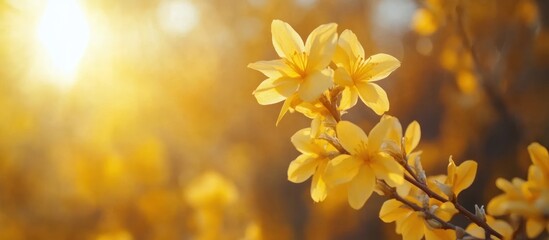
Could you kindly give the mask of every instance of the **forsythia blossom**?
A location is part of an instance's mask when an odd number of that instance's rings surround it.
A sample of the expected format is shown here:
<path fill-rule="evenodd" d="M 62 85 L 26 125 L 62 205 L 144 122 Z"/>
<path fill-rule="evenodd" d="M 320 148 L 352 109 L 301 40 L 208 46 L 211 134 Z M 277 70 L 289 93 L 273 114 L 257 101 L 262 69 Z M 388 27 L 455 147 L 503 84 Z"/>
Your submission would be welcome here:
<path fill-rule="evenodd" d="M 444 194 L 450 198 L 450 199 L 454 199 L 458 196 L 460 192 L 469 187 L 473 182 L 475 178 L 477 169 L 477 163 L 472 160 L 468 160 L 464 162 L 461 165 L 457 166 L 450 155 L 447 171 L 447 177 L 443 184 L 438 184 Z"/>
<path fill-rule="evenodd" d="M 487 217 L 486 215 L 486 223 L 491 227 L 503 235 L 504 239 L 512 239 L 513 230 L 510 224 L 502 220 L 498 220 L 493 217 L 488 215 Z M 481 239 L 485 237 L 485 230 L 474 223 L 472 223 L 466 228 L 466 232 L 477 238 Z"/>
<path fill-rule="evenodd" d="M 369 138 L 362 129 L 350 122 L 344 121 L 339 122 L 336 127 L 337 135 L 343 147 L 349 154 L 342 154 L 330 161 L 326 170 L 326 177 L 330 183 L 338 184 L 341 183 L 348 183 L 348 200 L 351 207 L 358 209 L 362 207 L 374 190 L 376 182 L 376 178 L 384 180 L 393 186 L 399 185 L 404 182 L 403 175 L 403 168 L 387 153 L 382 150 L 386 135 L 395 125 L 397 121 L 396 118 L 387 116 L 383 118 L 370 132 Z"/>
<path fill-rule="evenodd" d="M 287 172 L 288 180 L 295 183 L 301 183 L 312 177 L 310 195 L 315 202 L 324 201 L 330 188 L 339 185 L 346 187 L 349 205 L 355 209 L 361 209 L 374 191 L 391 198 L 382 205 L 379 216 L 383 222 L 396 222 L 396 230 L 403 238 L 412 240 L 492 238 L 510 239 L 517 234 L 509 223 L 493 216 L 509 215 L 524 222 L 526 233 L 529 238 L 535 238 L 544 231 L 549 232 L 549 158 L 547 149 L 536 142 L 527 147 L 533 163 L 529 168 L 527 180 L 516 178 L 511 181 L 499 178 L 495 185 L 504 192 L 490 201 L 485 212 L 483 207 L 476 207 L 476 214 L 471 213 L 457 201 L 458 195 L 472 184 L 477 172 L 477 163 L 471 159 L 457 165 L 450 156 L 446 175 L 427 176 L 421 165 L 420 157 L 421 151 L 416 149 L 421 138 L 421 129 L 419 123 L 414 121 L 408 125 L 404 134 L 399 119 L 384 114 L 390 106 L 387 94 L 376 82 L 387 77 L 401 65 L 398 59 L 386 54 L 377 54 L 367 57 L 355 34 L 349 30 L 344 30 L 338 38 L 337 25 L 333 23 L 322 25 L 313 30 L 304 42 L 289 24 L 279 20 L 273 20 L 271 27 L 273 46 L 280 59 L 252 63 L 247 66 L 268 76 L 253 93 L 259 104 L 268 105 L 284 101 L 277 122 L 289 111 L 296 111 L 311 119 L 311 127 L 300 130 L 292 136 L 291 142 L 301 154 L 289 164 Z M 364 130 L 349 121 L 341 120 L 342 115 L 356 104 L 359 99 L 378 115 L 383 115 L 378 123 L 366 134 Z M 450 223 L 451 218 L 458 212 L 472 221 L 465 230 Z"/>
<path fill-rule="evenodd" d="M 549 219 L 546 217 L 549 216 L 549 157 L 547 149 L 538 143 L 533 143 L 529 145 L 528 149 L 533 165 L 530 166 L 528 174 L 528 180 L 525 181 L 519 178 L 515 178 L 510 182 L 504 179 L 497 179 L 496 186 L 504 192 L 504 193 L 493 198 L 489 203 L 487 209 L 489 213 L 495 216 L 506 215 L 508 214 L 521 217 L 526 219 L 526 233 L 529 238 L 535 238 L 544 230 L 549 233 Z"/>
<path fill-rule="evenodd" d="M 315 202 L 323 201 L 327 195 L 327 186 L 324 177 L 324 172 L 330 156 L 337 150 L 332 146 L 328 144 L 325 140 L 319 139 L 315 135 L 311 135 L 311 128 L 307 128 L 299 131 L 292 136 L 291 140 L 297 150 L 303 153 L 290 163 L 288 170 L 288 180 L 297 183 L 303 182 L 312 176 L 313 176 L 311 187 L 311 196 Z"/>
<path fill-rule="evenodd" d="M 249 64 L 248 67 L 260 71 L 269 78 L 261 83 L 254 92 L 255 97 L 260 104 L 265 105 L 277 103 L 286 99 L 279 116 L 277 123 L 291 106 L 294 100 L 302 100 L 307 102 L 311 102 L 318 98 L 322 93 L 333 85 L 332 74 L 332 70 L 327 67 L 331 60 L 336 47 L 337 37 L 337 25 L 333 23 L 322 25 L 313 30 L 304 44 L 300 36 L 288 23 L 278 20 L 274 20 L 271 25 L 272 41 L 275 49 L 278 55 L 281 59 L 269 61 L 261 61 Z"/>
<path fill-rule="evenodd" d="M 374 82 L 382 79 L 386 77 L 393 71 L 400 66 L 400 62 L 395 58 L 386 54 L 377 54 L 369 57 L 365 57 L 364 49 L 358 41 L 356 36 L 351 30 L 344 30 L 340 36 L 336 53 L 334 57 L 334 61 L 338 67 L 335 71 L 334 79 L 337 84 L 345 87 L 342 93 L 342 98 L 340 107 L 343 111 L 354 106 L 360 96 L 363 103 L 372 109 L 376 114 L 380 115 L 389 110 L 389 103 L 386 92 L 378 85 Z"/>
<path fill-rule="evenodd" d="M 455 231 L 442 229 L 438 226 L 436 221 L 430 219 L 421 211 L 416 211 L 403 203 L 395 199 L 389 199 L 382 206 L 379 215 L 380 219 L 385 222 L 396 222 L 396 232 L 402 235 L 403 239 L 410 240 L 420 240 L 424 236 L 426 240 L 447 239 L 456 239 Z M 454 206 L 451 202 L 446 202 L 442 203 L 433 199 L 428 200 L 427 196 L 417 188 L 411 188 L 410 193 L 402 197 L 410 202 L 419 206 L 423 206 L 432 214 L 445 221 L 449 221 L 457 212 Z M 428 182 L 433 183 L 433 179 L 429 179 Z"/>

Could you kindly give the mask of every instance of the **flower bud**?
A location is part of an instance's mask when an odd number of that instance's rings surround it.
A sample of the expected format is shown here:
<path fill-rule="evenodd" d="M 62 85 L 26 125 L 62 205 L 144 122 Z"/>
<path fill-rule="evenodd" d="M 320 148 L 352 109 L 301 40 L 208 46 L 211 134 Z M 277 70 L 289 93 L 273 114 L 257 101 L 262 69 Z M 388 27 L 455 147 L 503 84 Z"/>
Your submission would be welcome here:
<path fill-rule="evenodd" d="M 485 210 L 483 205 L 479 207 L 476 203 L 475 205 L 475 216 L 482 220 L 484 222 L 486 222 L 486 215 Z"/>
<path fill-rule="evenodd" d="M 435 181 L 436 184 L 441 191 L 447 196 L 448 196 L 449 200 L 452 201 L 455 199 L 455 196 L 453 192 L 451 187 L 445 184 L 438 182 L 440 181 Z"/>

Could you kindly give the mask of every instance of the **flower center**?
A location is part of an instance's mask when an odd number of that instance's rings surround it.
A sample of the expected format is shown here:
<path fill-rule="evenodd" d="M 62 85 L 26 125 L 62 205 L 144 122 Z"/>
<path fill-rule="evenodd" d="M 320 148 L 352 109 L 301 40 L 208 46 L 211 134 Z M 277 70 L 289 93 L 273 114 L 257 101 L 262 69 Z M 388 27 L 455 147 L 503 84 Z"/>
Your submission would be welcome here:
<path fill-rule="evenodd" d="M 305 78 L 307 74 L 306 75 L 306 71 L 308 60 L 307 62 L 308 57 L 305 51 L 300 53 L 296 51 L 294 51 L 294 53 L 288 58 L 284 59 L 284 62 L 295 72 L 301 76 L 301 78 Z"/>
<path fill-rule="evenodd" d="M 356 156 L 360 158 L 360 159 L 364 161 L 364 163 L 368 163 L 370 162 L 370 158 L 369 154 L 367 150 L 367 143 L 366 143 L 362 141 L 361 142 L 357 147 L 355 150 Z"/>
<path fill-rule="evenodd" d="M 352 78 L 354 82 L 366 81 L 368 80 L 372 77 L 369 73 L 373 66 L 377 65 L 377 63 L 371 63 L 371 57 L 369 57 L 365 59 L 362 57 L 358 57 L 358 59 L 352 63 L 351 69 L 352 73 Z"/>

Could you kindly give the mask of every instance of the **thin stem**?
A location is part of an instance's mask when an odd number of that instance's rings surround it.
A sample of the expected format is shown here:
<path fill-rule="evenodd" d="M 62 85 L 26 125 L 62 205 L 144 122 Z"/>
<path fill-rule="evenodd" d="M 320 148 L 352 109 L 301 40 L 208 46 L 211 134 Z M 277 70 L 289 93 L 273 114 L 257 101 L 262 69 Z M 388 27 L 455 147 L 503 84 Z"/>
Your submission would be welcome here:
<path fill-rule="evenodd" d="M 480 219 L 475 215 L 468 210 L 459 203 L 455 197 L 452 202 L 458 211 L 472 222 L 485 229 L 485 232 L 497 237 L 503 239 L 502 235 L 493 229 L 484 221 Z M 433 191 L 425 184 L 417 181 L 413 178 L 405 175 L 405 180 L 409 182 L 420 189 L 424 192 L 430 197 L 439 201 L 444 202 L 450 201 L 450 200 L 438 194 Z M 413 173 L 410 174 L 414 175 Z"/>
<path fill-rule="evenodd" d="M 321 139 L 325 140 L 329 143 L 335 148 L 337 149 L 339 153 L 344 154 L 349 154 L 337 140 L 337 139 L 328 135 L 324 134 L 323 134 L 318 138 Z"/>
<path fill-rule="evenodd" d="M 404 168 L 413 178 L 415 180 L 418 182 L 422 182 L 419 177 L 415 173 L 409 165 L 408 165 L 406 160 L 403 160 L 401 163 L 401 164 Z M 405 177 L 408 177 L 406 174 Z"/>
<path fill-rule="evenodd" d="M 500 118 L 509 122 L 511 128 L 510 130 L 514 135 L 518 135 L 519 127 L 508 109 L 504 100 L 493 83 L 497 80 L 495 74 L 499 74 L 496 72 L 493 74 L 482 69 L 478 51 L 473 45 L 473 41 L 468 36 L 463 20 L 464 8 L 460 3 L 456 8 L 457 17 L 456 22 L 457 28 L 457 32 L 462 41 L 462 43 L 469 52 L 474 63 L 473 66 L 476 72 L 480 74 L 479 82 L 488 99 Z M 499 70 L 503 68 L 499 66 L 502 61 L 499 61 L 495 69 Z M 503 54 L 500 59 L 504 58 Z"/>
<path fill-rule="evenodd" d="M 385 192 L 389 197 L 394 199 L 406 205 L 415 211 L 420 212 L 421 212 L 425 215 L 425 219 L 427 220 L 431 219 L 437 221 L 440 225 L 439 229 L 448 229 L 456 231 L 461 228 L 453 224 L 443 220 L 427 209 L 421 207 L 416 204 L 409 201 L 398 195 L 395 189 L 389 186 L 384 182 L 379 183 L 381 184 L 386 191 Z"/>
<path fill-rule="evenodd" d="M 341 120 L 341 116 L 339 111 L 336 106 L 335 102 L 330 101 L 323 93 L 319 100 L 323 105 L 329 112 L 332 116 L 336 122 L 342 121 Z"/>

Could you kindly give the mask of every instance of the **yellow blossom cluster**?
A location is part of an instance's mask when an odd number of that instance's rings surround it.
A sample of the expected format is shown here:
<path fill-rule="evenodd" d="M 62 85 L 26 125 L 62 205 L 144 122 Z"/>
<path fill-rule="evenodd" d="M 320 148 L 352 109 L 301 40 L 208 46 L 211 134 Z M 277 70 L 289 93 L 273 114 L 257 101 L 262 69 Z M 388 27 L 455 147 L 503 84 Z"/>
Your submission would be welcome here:
<path fill-rule="evenodd" d="M 504 192 L 491 200 L 487 207 L 488 213 L 494 216 L 510 215 L 514 217 L 518 217 L 526 221 L 525 228 L 528 238 L 535 238 L 544 231 L 549 233 L 549 157 L 547 149 L 538 143 L 533 143 L 528 146 L 528 150 L 532 163 L 528 170 L 528 176 L 527 180 L 516 178 L 510 181 L 501 178 L 496 180 L 496 186 Z"/>
<path fill-rule="evenodd" d="M 363 48 L 352 30 L 345 30 L 338 35 L 336 23 L 321 25 L 312 31 L 304 42 L 297 32 L 287 23 L 280 20 L 274 20 L 271 25 L 272 43 L 280 59 L 251 63 L 248 67 L 261 72 L 267 77 L 253 93 L 259 104 L 268 105 L 284 101 L 277 124 L 287 112 L 298 112 L 311 119 L 311 126 L 300 130 L 291 137 L 291 142 L 301 154 L 289 164 L 288 180 L 295 183 L 301 183 L 312 177 L 310 192 L 312 199 L 316 202 L 324 201 L 335 186 L 346 188 L 348 203 L 353 209 L 361 209 L 374 192 L 389 198 L 383 205 L 379 213 L 380 219 L 385 222 L 396 222 L 396 232 L 406 239 L 454 239 L 491 238 L 508 239 L 512 233 L 512 228 L 507 222 L 495 219 L 484 212 L 484 207 L 477 207 L 474 214 L 458 203 L 458 194 L 473 184 L 477 171 L 477 163 L 471 159 L 458 164 L 450 157 L 446 175 L 428 176 L 421 166 L 421 151 L 416 150 L 421 137 L 420 123 L 412 121 L 403 132 L 401 123 L 396 117 L 385 114 L 390 107 L 387 93 L 375 82 L 387 77 L 401 65 L 398 59 L 386 54 L 377 54 L 367 57 Z M 538 235 L 542 228 L 549 227 L 547 219 L 549 204 L 549 160 L 546 149 L 534 143 L 529 148 L 534 164 L 530 169 L 528 181 L 515 180 L 511 183 L 504 180 L 498 180 L 497 186 L 506 192 L 495 198 L 488 206 L 488 212 L 495 216 L 507 214 L 515 214 L 527 219 L 528 237 Z M 342 115 L 357 104 L 359 97 L 363 104 L 381 116 L 379 122 L 373 126 L 367 134 L 362 128 L 349 121 L 342 120 Z M 465 230 L 449 222 L 458 212 L 468 218 L 472 224 Z"/>

